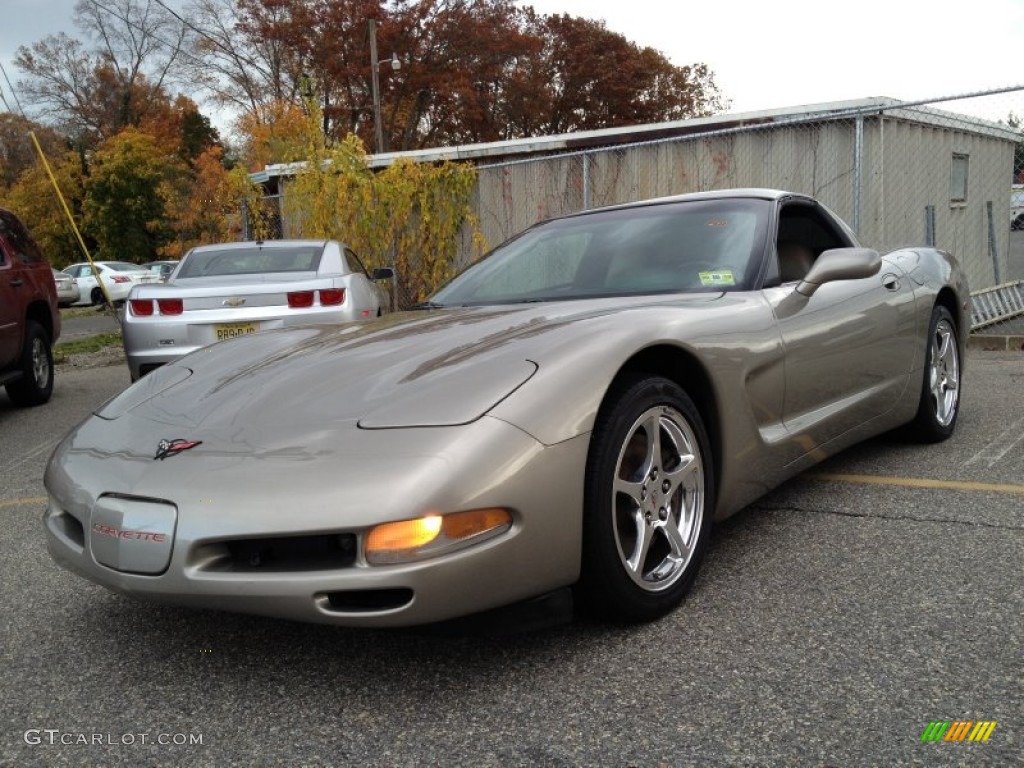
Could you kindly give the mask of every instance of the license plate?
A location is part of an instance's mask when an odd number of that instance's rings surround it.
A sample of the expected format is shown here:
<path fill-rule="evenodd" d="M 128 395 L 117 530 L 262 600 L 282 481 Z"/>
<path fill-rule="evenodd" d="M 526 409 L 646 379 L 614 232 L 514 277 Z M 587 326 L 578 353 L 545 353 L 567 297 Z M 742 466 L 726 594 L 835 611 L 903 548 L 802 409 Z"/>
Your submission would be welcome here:
<path fill-rule="evenodd" d="M 258 332 L 259 330 L 259 323 L 238 323 L 234 324 L 216 324 L 215 329 L 216 337 L 218 341 Z"/>

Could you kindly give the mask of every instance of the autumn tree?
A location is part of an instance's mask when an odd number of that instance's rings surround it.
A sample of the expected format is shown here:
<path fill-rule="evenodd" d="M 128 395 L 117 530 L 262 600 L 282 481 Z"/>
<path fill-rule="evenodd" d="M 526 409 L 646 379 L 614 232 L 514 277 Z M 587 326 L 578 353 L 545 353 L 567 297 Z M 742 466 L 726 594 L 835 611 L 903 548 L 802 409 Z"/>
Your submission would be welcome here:
<path fill-rule="evenodd" d="M 0 189 L 10 188 L 24 172 L 38 163 L 38 154 L 29 134 L 34 133 L 44 152 L 51 156 L 58 156 L 63 152 L 65 143 L 62 137 L 52 128 L 13 113 L 0 113 Z"/>
<path fill-rule="evenodd" d="M 718 92 L 706 64 L 676 67 L 659 52 L 649 47 L 641 48 L 618 33 L 608 30 L 603 22 L 565 15 L 539 17 L 533 21 L 535 33 L 544 43 L 539 55 L 524 64 L 534 72 L 534 81 L 546 83 L 541 104 L 525 100 L 527 94 L 517 93 L 507 118 L 527 134 L 553 134 L 679 119 L 709 114 L 720 107 Z"/>
<path fill-rule="evenodd" d="M 242 236 L 241 210 L 240 201 L 246 196 L 248 180 L 246 174 L 228 172 L 224 166 L 221 147 L 215 145 L 196 157 L 189 174 L 170 174 L 161 184 L 161 195 L 165 202 L 165 212 L 171 237 L 158 248 L 162 258 L 179 258 L 195 245 L 236 240 Z"/>
<path fill-rule="evenodd" d="M 61 32 L 18 49 L 14 64 L 25 76 L 17 83 L 24 100 L 37 116 L 79 140 L 100 140 L 111 137 L 123 127 L 137 125 L 154 103 L 158 101 L 188 39 L 190 30 L 155 0 L 79 0 L 75 7 L 75 23 L 89 39 L 85 42 Z"/>
<path fill-rule="evenodd" d="M 705 65 L 675 66 L 656 50 L 640 47 L 596 21 L 562 16 L 542 16 L 509 0 L 395 0 L 337 0 L 328 3 L 303 0 L 195 0 L 187 14 L 205 51 L 193 79 L 204 84 L 224 103 L 239 107 L 255 122 L 268 123 L 281 100 L 301 105 L 303 94 L 315 96 L 322 111 L 324 132 L 337 140 L 351 132 L 373 145 L 373 121 L 368 21 L 377 21 L 379 51 L 385 64 L 379 77 L 386 147 L 400 149 L 495 140 L 708 114 L 721 106 L 712 75 Z M 391 72 L 385 61 L 394 51 L 403 63 L 400 72 Z"/>
<path fill-rule="evenodd" d="M 188 27 L 195 33 L 187 56 L 182 59 L 191 81 L 205 88 L 219 104 L 241 115 L 251 116 L 264 122 L 269 121 L 274 105 L 282 102 L 301 103 L 300 87 L 302 62 L 292 46 L 296 37 L 294 10 L 304 6 L 291 0 L 267 0 L 261 3 L 250 0 L 192 0 L 183 15 L 188 18 Z M 316 3 L 318 7 L 335 3 Z"/>
<path fill-rule="evenodd" d="M 78 241 L 54 190 L 49 177 L 40 163 L 36 162 L 24 170 L 8 191 L 0 193 L 0 206 L 14 210 L 33 234 L 51 264 L 56 267 L 64 266 L 82 259 L 82 254 Z M 85 178 L 81 156 L 75 151 L 48 152 L 48 161 L 73 216 L 80 224 L 85 196 Z M 91 247 L 93 241 L 86 235 L 87 245 Z"/>
<path fill-rule="evenodd" d="M 187 171 L 187 167 L 177 158 L 164 152 L 153 137 L 134 129 L 127 129 L 105 142 L 95 153 L 90 175 L 86 183 L 86 198 L 84 208 L 86 228 L 97 241 L 97 258 L 140 262 L 157 258 L 162 248 L 175 238 L 167 216 L 168 191 Z"/>
<path fill-rule="evenodd" d="M 152 136 L 157 140 L 158 145 L 175 154 L 186 163 L 193 163 L 198 157 L 212 148 L 220 145 L 220 138 L 207 117 L 203 115 L 196 104 L 186 96 L 178 95 L 172 102 L 165 96 L 161 99 L 153 101 L 143 118 L 139 120 L 136 126 L 139 130 Z"/>
<path fill-rule="evenodd" d="M 258 113 L 245 113 L 238 119 L 237 126 L 241 139 L 240 150 L 247 166 L 253 171 L 262 169 L 268 164 L 293 162 L 306 158 L 307 129 L 308 113 L 300 105 L 287 101 L 277 101 L 267 105 Z"/>

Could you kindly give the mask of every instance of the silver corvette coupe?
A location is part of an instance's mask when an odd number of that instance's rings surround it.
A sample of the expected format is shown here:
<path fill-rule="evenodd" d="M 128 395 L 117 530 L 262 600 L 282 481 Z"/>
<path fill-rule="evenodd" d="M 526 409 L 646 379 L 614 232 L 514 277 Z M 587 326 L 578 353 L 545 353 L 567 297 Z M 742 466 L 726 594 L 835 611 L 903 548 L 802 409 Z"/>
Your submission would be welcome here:
<path fill-rule="evenodd" d="M 318 323 L 337 323 L 379 316 L 385 298 L 374 281 L 393 276 L 390 268 L 368 273 L 353 251 L 340 242 L 319 240 L 281 240 L 219 244 L 193 248 L 175 267 L 166 283 L 153 276 L 153 284 L 135 286 L 129 295 L 122 328 L 125 353 L 133 382 L 157 367 L 220 340 L 271 329 Z"/>
<path fill-rule="evenodd" d="M 865 438 L 898 428 L 927 443 L 949 438 L 957 422 L 969 288 L 955 258 L 931 248 L 909 248 L 882 255 L 859 245 L 847 225 L 811 197 L 770 190 L 728 190 L 612 207 L 542 222 L 510 240 L 456 277 L 416 310 L 338 326 L 296 327 L 235 338 L 165 365 L 101 407 L 61 442 L 48 465 L 45 525 L 51 554 L 60 564 L 112 590 L 146 599 L 340 625 L 391 626 L 436 622 L 572 587 L 578 606 L 618 623 L 653 620 L 676 607 L 694 581 L 713 524 L 819 460 Z"/>

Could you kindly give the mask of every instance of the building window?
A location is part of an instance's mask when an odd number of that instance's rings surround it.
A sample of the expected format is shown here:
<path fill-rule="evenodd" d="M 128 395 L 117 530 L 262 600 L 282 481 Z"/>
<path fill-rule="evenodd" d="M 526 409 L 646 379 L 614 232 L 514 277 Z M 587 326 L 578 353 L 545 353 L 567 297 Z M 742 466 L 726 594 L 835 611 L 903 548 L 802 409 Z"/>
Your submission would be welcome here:
<path fill-rule="evenodd" d="M 969 156 L 966 154 L 953 153 L 952 160 L 950 186 L 950 201 L 951 205 L 962 205 L 967 203 Z"/>

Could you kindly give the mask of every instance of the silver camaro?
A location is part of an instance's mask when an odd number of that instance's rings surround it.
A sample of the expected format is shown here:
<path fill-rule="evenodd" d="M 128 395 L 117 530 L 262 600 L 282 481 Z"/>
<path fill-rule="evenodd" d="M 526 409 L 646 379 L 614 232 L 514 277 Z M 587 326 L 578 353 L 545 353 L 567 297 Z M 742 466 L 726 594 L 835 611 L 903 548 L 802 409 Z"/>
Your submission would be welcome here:
<path fill-rule="evenodd" d="M 176 266 L 168 281 L 134 287 L 129 295 L 123 323 L 123 344 L 133 382 L 152 370 L 207 345 L 236 336 L 302 324 L 343 322 L 379 316 L 384 297 L 374 281 L 392 276 L 390 269 L 376 270 L 371 277 L 352 250 L 335 241 L 311 240 L 283 240 L 221 244 L 193 248 Z"/>
<path fill-rule="evenodd" d="M 499 247 L 447 284 L 417 310 L 344 325 L 297 327 L 235 338 L 165 365 L 104 405 L 62 441 L 48 465 L 45 525 L 50 553 L 60 564 L 110 589 L 139 598 L 332 624 L 390 626 L 435 622 L 524 600 L 571 586 L 578 606 L 612 621 L 651 621 L 676 607 L 693 582 L 715 521 L 734 513 L 779 483 L 855 442 L 897 427 L 925 443 L 949 438 L 957 420 L 969 293 L 955 258 L 931 248 L 909 248 L 882 255 L 859 245 L 847 225 L 810 197 L 771 190 L 727 190 L 606 208 L 542 222 Z"/>

